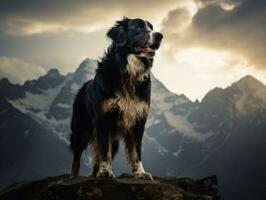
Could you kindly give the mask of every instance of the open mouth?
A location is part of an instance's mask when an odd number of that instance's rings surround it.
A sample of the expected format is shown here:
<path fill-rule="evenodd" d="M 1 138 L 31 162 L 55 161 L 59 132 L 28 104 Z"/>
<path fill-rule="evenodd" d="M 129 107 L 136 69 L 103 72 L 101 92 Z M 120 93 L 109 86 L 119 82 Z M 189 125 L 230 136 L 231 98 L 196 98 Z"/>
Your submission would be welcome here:
<path fill-rule="evenodd" d="M 156 52 L 157 49 L 156 48 L 154 49 L 150 47 L 147 47 L 143 49 L 142 52 L 147 53 L 152 52 Z"/>
<path fill-rule="evenodd" d="M 158 50 L 159 49 L 152 45 L 150 46 L 148 46 L 143 48 L 139 47 L 135 47 L 135 49 L 137 52 L 146 53 L 155 53 L 157 49 Z"/>
<path fill-rule="evenodd" d="M 152 44 L 147 44 L 146 46 L 142 47 L 135 47 L 135 51 L 136 51 L 139 57 L 143 57 L 152 58 L 155 56 L 156 52 L 159 48 L 160 47 L 160 43 L 154 43 Z"/>

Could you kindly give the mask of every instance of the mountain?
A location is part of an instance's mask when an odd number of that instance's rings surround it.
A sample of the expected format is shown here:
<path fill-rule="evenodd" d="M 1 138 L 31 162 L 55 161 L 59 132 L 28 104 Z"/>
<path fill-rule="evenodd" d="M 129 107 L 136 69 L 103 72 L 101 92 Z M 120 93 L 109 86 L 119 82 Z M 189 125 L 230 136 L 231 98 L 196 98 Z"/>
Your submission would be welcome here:
<path fill-rule="evenodd" d="M 36 116 L 42 117 L 46 111 L 51 100 L 49 99 L 56 95 L 56 89 L 65 78 L 60 75 L 51 77 L 50 71 L 46 76 L 41 77 L 37 80 L 31 81 L 27 81 L 23 86 L 11 84 L 7 79 L 2 79 L 0 82 L 0 91 L 2 95 L 0 97 L 0 134 L 0 156 L 1 160 L 0 165 L 0 170 L 3 170 L 0 174 L 0 183 L 1 187 L 20 180 L 28 180 L 50 175 L 55 175 L 59 173 L 66 173 L 66 166 L 70 166 L 71 159 L 65 142 L 57 139 L 56 135 L 40 122 Z"/>
<path fill-rule="evenodd" d="M 227 198 L 236 199 L 262 199 L 266 198 L 265 192 L 266 180 L 266 174 L 264 170 L 266 167 L 265 147 L 266 141 L 266 86 L 251 76 L 246 76 L 226 89 L 216 88 L 208 93 L 204 98 L 200 104 L 189 117 L 192 122 L 196 122 L 200 124 L 204 127 L 204 131 L 215 131 L 215 134 L 205 144 L 213 147 L 207 151 L 212 151 L 202 163 L 185 173 L 194 176 L 203 176 L 208 173 L 215 173 L 219 178 L 219 182 L 226 187 L 223 187 L 221 192 L 225 194 Z M 236 184 L 241 192 L 237 193 L 233 190 Z"/>
<path fill-rule="evenodd" d="M 146 169 L 156 175 L 165 176 L 188 176 L 198 178 L 205 177 L 217 173 L 223 197 L 227 199 L 250 199 L 254 197 L 264 197 L 265 181 L 265 175 L 266 159 L 263 155 L 266 149 L 266 86 L 251 76 L 244 77 L 225 89 L 215 88 L 207 93 L 201 102 L 193 102 L 184 95 L 178 95 L 171 92 L 157 79 L 152 75 L 152 101 L 143 141 L 143 161 Z M 96 60 L 86 59 L 80 65 L 75 72 L 63 76 L 55 69 L 50 70 L 47 74 L 35 80 L 26 81 L 23 85 L 12 84 L 5 78 L 0 81 L 0 159 L 0 187 L 25 179 L 33 179 L 40 178 L 50 175 L 58 175 L 64 173 L 69 173 L 70 169 L 72 156 L 68 146 L 70 131 L 69 127 L 73 98 L 82 84 L 93 77 L 97 64 Z M 118 175 L 122 172 L 131 172 L 122 148 L 114 163 L 114 171 Z M 92 162 L 89 149 L 84 153 L 81 173 L 86 176 L 91 170 Z"/>

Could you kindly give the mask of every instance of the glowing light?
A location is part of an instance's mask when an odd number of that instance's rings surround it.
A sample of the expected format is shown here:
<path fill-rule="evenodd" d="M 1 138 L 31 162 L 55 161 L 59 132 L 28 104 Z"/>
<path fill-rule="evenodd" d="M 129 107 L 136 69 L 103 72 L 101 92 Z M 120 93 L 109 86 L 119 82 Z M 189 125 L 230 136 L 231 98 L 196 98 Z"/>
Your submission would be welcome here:
<path fill-rule="evenodd" d="M 186 7 L 188 11 L 189 11 L 192 16 L 194 16 L 198 10 L 199 9 L 196 3 L 192 2 L 187 2 Z"/>
<path fill-rule="evenodd" d="M 253 67 L 244 57 L 229 51 L 222 51 L 200 47 L 195 47 L 193 48 L 188 48 L 177 52 L 173 60 L 171 60 L 162 56 L 154 65 L 153 69 L 153 73 L 166 85 L 168 89 L 179 94 L 183 93 L 193 100 L 198 99 L 202 99 L 206 93 L 215 87 L 226 87 L 248 74 L 252 75 L 265 82 L 265 72 L 260 72 Z"/>
<path fill-rule="evenodd" d="M 179 52 L 175 57 L 177 61 L 191 66 L 196 69 L 215 69 L 225 67 L 232 58 L 230 54 L 227 52 L 223 52 L 202 48 L 188 48 L 190 49 L 185 49 Z"/>
<path fill-rule="evenodd" d="M 230 3 L 223 3 L 225 2 L 221 3 L 220 5 L 222 8 L 223 9 L 227 11 L 230 11 L 234 9 L 237 5 L 238 4 L 232 4 L 234 3 L 228 4 Z"/>

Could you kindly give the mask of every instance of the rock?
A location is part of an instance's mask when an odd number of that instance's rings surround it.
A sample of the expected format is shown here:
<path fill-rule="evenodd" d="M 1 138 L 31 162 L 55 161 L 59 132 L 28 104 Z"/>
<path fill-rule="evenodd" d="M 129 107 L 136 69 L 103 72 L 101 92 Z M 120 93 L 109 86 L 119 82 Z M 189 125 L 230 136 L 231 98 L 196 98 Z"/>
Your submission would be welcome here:
<path fill-rule="evenodd" d="M 70 175 L 65 175 L 54 177 L 49 177 L 41 180 L 24 182 L 15 184 L 7 188 L 0 192 L 0 200 L 7 200 L 62 200 L 60 199 L 69 200 L 115 200 L 119 199 L 124 200 L 143 200 L 147 199 L 152 200 L 212 200 L 219 200 L 216 176 L 207 177 L 207 178 L 199 180 L 195 180 L 188 178 L 164 177 L 154 177 L 154 181 L 146 180 L 136 179 L 124 174 L 114 179 L 106 178 L 79 177 L 74 177 Z"/>

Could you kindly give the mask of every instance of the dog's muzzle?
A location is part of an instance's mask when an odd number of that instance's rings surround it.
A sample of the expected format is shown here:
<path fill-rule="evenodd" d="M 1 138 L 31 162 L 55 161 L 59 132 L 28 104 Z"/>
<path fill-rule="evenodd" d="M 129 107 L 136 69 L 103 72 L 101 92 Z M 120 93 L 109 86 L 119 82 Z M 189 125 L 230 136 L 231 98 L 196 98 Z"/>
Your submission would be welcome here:
<path fill-rule="evenodd" d="M 154 31 L 150 32 L 150 39 L 146 46 L 144 48 L 138 47 L 135 48 L 136 51 L 140 52 L 140 56 L 143 57 L 150 57 L 150 58 L 154 57 L 157 50 L 159 49 L 163 36 L 160 32 L 152 32 Z"/>

